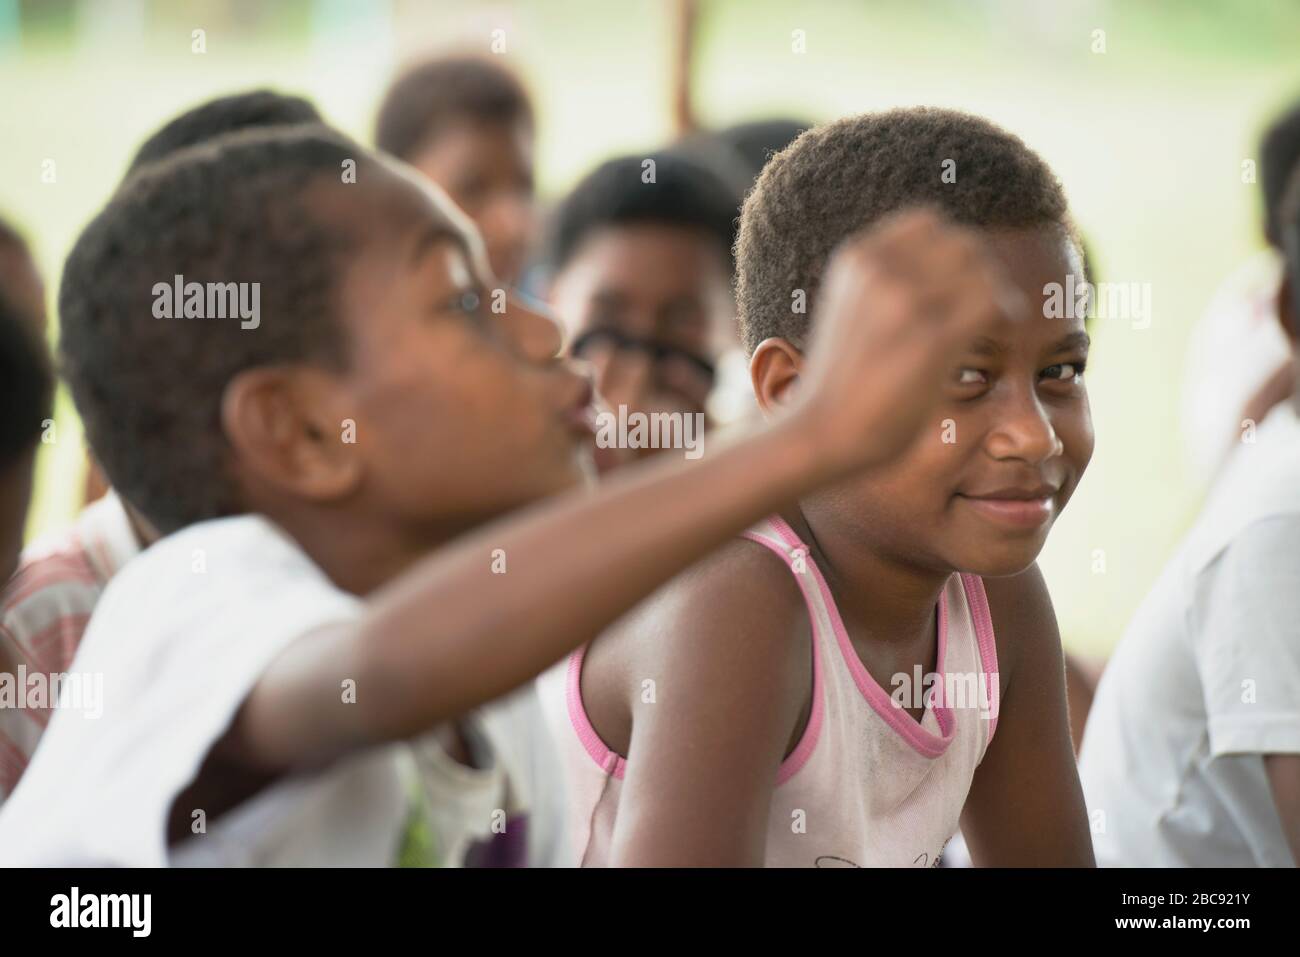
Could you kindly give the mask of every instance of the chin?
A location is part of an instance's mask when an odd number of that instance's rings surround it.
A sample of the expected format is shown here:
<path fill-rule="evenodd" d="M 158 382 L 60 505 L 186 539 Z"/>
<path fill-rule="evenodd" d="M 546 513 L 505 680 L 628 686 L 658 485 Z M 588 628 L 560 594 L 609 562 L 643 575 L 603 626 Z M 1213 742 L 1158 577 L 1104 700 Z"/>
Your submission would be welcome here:
<path fill-rule="evenodd" d="M 978 553 L 970 555 L 966 561 L 958 566 L 962 571 L 989 578 L 1010 577 L 1021 573 L 1028 569 L 1037 559 L 1042 550 L 1043 542 L 1036 539 L 1022 543 L 1004 542 L 980 549 Z"/>

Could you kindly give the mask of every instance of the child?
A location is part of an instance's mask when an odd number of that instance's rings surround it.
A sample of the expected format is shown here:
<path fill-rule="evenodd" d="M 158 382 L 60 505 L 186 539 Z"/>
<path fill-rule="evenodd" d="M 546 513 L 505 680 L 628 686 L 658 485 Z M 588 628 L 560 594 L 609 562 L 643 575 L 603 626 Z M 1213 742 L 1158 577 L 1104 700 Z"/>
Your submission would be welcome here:
<path fill-rule="evenodd" d="M 1274 306 L 1284 271 L 1279 223 L 1280 209 L 1288 176 L 1300 159 L 1300 103 L 1295 103 L 1273 120 L 1261 139 L 1258 151 L 1264 237 L 1269 247 L 1240 264 L 1221 285 L 1191 335 L 1183 401 L 1183 433 L 1192 464 L 1204 480 L 1213 480 L 1240 439 L 1244 420 L 1258 425 L 1276 405 L 1289 399 L 1294 388 L 1296 372 L 1287 338 L 1280 329 Z"/>
<path fill-rule="evenodd" d="M 526 682 L 694 560 L 777 506 L 897 454 L 903 440 L 932 415 L 933 395 L 958 346 L 995 320 L 992 290 L 977 287 L 968 306 L 935 311 L 923 329 L 907 315 L 862 315 L 856 297 L 825 314 L 809 387 L 774 424 L 696 462 L 666 461 L 628 468 L 594 494 L 581 491 L 591 439 L 590 381 L 554 358 L 560 342 L 555 325 L 515 303 L 502 315 L 486 309 L 488 275 L 475 230 L 442 194 L 354 143 L 318 127 L 234 133 L 138 171 L 88 226 L 66 261 L 60 293 L 63 365 L 91 441 L 114 484 L 165 535 L 110 582 L 75 661 L 78 671 L 103 676 L 103 717 L 94 721 L 60 708 L 21 784 L 0 813 L 0 855 L 6 864 L 391 863 L 407 817 L 407 781 L 391 746 Z M 837 264 L 842 282 L 869 285 L 878 261 L 908 261 L 946 235 L 940 226 L 913 227 L 909 244 L 860 241 Z M 353 161 L 355 183 L 339 175 Z"/>
<path fill-rule="evenodd" d="M 700 563 L 546 678 L 543 697 L 566 754 L 576 851 L 586 865 L 934 865 L 960 822 L 977 865 L 1092 864 L 1092 853 L 1067 724 L 1061 646 L 1049 598 L 1034 559 L 1090 459 L 1093 439 L 1082 376 L 1088 345 L 1081 318 L 1045 318 L 1044 291 L 1082 269 L 1061 189 L 1048 167 L 1018 139 L 977 117 L 943 110 L 908 109 L 854 117 L 811 130 L 769 162 L 744 207 L 737 250 L 740 323 L 758 403 L 770 417 L 819 383 L 806 351 L 811 313 L 819 323 L 854 295 L 866 310 L 887 313 L 906 301 L 884 276 L 873 291 L 847 287 L 825 271 L 829 254 L 846 237 L 908 206 L 928 205 L 977 230 L 984 246 L 940 243 L 897 271 L 940 301 L 964 302 L 970 270 L 987 258 L 998 264 L 1033 316 L 974 337 L 936 394 L 937 411 L 918 428 L 912 446 L 885 466 L 803 497 Z"/>
<path fill-rule="evenodd" d="M 1252 435 L 1231 453 L 1200 517 L 1137 612 L 1106 667 L 1095 696 L 1081 754 L 1080 767 L 1101 864 L 1129 866 L 1293 867 L 1300 861 L 1300 644 L 1296 630 L 1300 576 L 1300 429 L 1294 399 L 1278 404 Z M 1274 304 L 1281 328 L 1294 354 L 1297 340 L 1295 292 L 1300 266 L 1300 167 L 1296 167 L 1288 200 L 1279 207 L 1278 247 L 1290 250 L 1290 260 Z"/>
<path fill-rule="evenodd" d="M 496 278 L 509 285 L 518 284 L 536 229 L 533 162 L 534 114 L 527 93 L 514 75 L 490 59 L 457 55 L 431 59 L 411 67 L 393 82 L 381 102 L 376 121 L 375 146 L 409 163 L 443 189 L 474 222 L 485 243 L 489 263 Z"/>
<path fill-rule="evenodd" d="M 582 180 L 556 210 L 549 256 L 554 275 L 548 298 L 566 325 L 571 353 L 594 364 L 598 392 L 614 410 L 625 405 L 631 412 L 705 414 L 719 354 L 734 340 L 731 251 L 738 198 L 716 174 L 697 162 L 668 152 L 644 158 L 629 156 L 607 161 Z M 654 163 L 654 181 L 645 182 L 647 160 Z"/>
<path fill-rule="evenodd" d="M 4 290 L 0 289 L 0 424 L 0 582 L 7 580 L 17 565 L 32 486 L 32 473 L 38 443 L 51 409 L 53 380 L 44 348 L 31 318 L 12 305 Z M 47 714 L 23 707 L 17 696 L 18 677 L 30 662 L 6 627 L 0 627 L 0 807 L 8 796 L 25 767 Z"/>
<path fill-rule="evenodd" d="M 529 772 L 535 764 L 531 737 L 515 728 L 516 698 L 526 698 L 526 692 L 440 727 L 412 743 L 412 753 L 426 801 L 429 837 L 438 847 L 440 861 L 445 867 L 477 862 L 506 866 L 545 859 L 558 839 L 560 815 L 546 815 L 545 797 Z M 246 129 L 323 122 L 319 113 L 308 100 L 264 90 L 220 97 L 183 113 L 150 137 L 137 151 L 127 175 L 188 146 L 206 142 L 223 133 Z M 509 817 L 504 831 L 492 831 L 493 814 L 499 808 Z M 115 496 L 109 495 L 103 508 L 112 509 Z"/>
<path fill-rule="evenodd" d="M 47 677 L 66 673 L 81 641 L 90 618 L 109 580 L 157 535 L 142 516 L 108 487 L 92 458 L 90 465 L 88 504 L 71 527 L 50 534 L 31 544 L 23 553 L 18 569 L 0 589 L 0 628 L 20 651 L 33 672 Z M 320 116 L 308 101 L 263 90 L 220 97 L 179 115 L 149 137 L 134 155 L 126 176 L 180 149 L 240 129 L 319 122 Z M 7 256 L 0 252 L 0 290 L 9 292 L 17 302 L 40 303 L 39 320 L 43 326 L 44 288 L 17 233 L 0 221 L 0 241 L 1 250 L 18 250 Z M 42 710 L 29 714 L 35 732 L 26 736 L 27 747 L 11 754 L 14 777 L 6 788 L 0 781 L 0 799 L 7 795 L 27 762 L 48 716 Z M 16 265 L 8 270 L 2 266 L 6 261 Z"/>

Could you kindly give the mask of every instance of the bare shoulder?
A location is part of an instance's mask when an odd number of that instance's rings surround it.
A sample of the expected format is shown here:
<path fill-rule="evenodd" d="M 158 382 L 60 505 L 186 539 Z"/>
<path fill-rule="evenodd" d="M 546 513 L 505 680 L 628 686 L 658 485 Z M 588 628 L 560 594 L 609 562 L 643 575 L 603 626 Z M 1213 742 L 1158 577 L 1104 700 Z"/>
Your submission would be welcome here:
<path fill-rule="evenodd" d="M 1055 614 L 1044 578 L 1035 562 L 1017 575 L 983 579 L 996 641 L 998 660 L 1004 691 L 1014 679 L 1019 662 L 1036 655 L 1046 647 L 1055 646 L 1059 651 L 1060 637 Z"/>
<path fill-rule="evenodd" d="M 763 546 L 748 539 L 735 539 L 696 563 L 629 612 L 590 645 L 582 670 L 582 697 L 593 725 L 610 747 L 624 755 L 630 738 L 634 703 L 654 694 L 657 687 L 683 687 L 706 683 L 725 671 L 729 693 L 770 695 L 776 687 L 790 685 L 789 676 L 809 673 L 802 687 L 810 689 L 808 614 L 797 580 L 782 559 Z M 790 696 L 797 697 L 798 680 Z"/>

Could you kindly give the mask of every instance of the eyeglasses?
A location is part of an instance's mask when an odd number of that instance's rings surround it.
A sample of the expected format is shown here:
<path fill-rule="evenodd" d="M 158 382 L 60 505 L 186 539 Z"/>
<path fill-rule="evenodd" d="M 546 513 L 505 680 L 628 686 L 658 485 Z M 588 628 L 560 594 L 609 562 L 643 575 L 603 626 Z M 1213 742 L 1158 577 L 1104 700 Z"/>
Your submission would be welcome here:
<path fill-rule="evenodd" d="M 701 356 L 678 346 L 650 339 L 636 337 L 615 328 L 603 327 L 588 330 L 577 337 L 571 345 L 571 351 L 574 356 L 582 358 L 603 347 L 646 354 L 657 365 L 668 365 L 679 362 L 684 363 L 711 386 L 717 373 L 714 364 Z"/>

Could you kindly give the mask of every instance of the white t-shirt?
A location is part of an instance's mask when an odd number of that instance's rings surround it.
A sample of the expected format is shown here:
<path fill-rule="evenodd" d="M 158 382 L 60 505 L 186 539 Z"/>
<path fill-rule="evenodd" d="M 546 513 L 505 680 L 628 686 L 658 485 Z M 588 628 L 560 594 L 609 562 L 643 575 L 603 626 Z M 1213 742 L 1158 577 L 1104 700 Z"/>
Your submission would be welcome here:
<path fill-rule="evenodd" d="M 1300 753 L 1300 424 L 1290 404 L 1280 406 L 1260 425 L 1253 444 L 1242 443 L 1233 452 L 1200 518 L 1137 612 L 1104 673 L 1091 709 L 1080 760 L 1080 774 L 1091 814 L 1098 862 L 1103 865 L 1154 866 L 1295 866 L 1267 781 L 1263 755 Z"/>
<path fill-rule="evenodd" d="M 295 639 L 328 625 L 358 618 L 362 602 L 334 587 L 295 542 L 262 516 L 243 516 L 201 523 L 165 538 L 141 554 L 112 579 L 97 606 L 70 670 L 102 678 L 102 717 L 59 706 L 16 790 L 0 810 L 0 864 L 159 866 L 169 864 L 276 865 L 383 865 L 396 863 L 417 783 L 408 747 L 401 745 L 367 751 L 321 772 L 281 781 L 215 821 L 205 821 L 206 830 L 169 850 L 166 840 L 167 814 L 177 794 L 187 786 L 268 664 Z"/>

